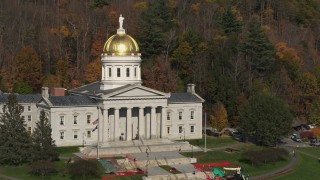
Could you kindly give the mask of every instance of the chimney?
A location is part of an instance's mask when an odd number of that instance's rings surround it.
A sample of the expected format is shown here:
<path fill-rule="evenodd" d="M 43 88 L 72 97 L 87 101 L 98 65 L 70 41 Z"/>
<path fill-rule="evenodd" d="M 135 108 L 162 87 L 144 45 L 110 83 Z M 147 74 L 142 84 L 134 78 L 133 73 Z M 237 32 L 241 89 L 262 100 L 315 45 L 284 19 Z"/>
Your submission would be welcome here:
<path fill-rule="evenodd" d="M 49 98 L 49 88 L 47 87 L 42 87 L 42 97 L 47 98 Z"/>
<path fill-rule="evenodd" d="M 195 84 L 187 84 L 187 92 L 190 93 L 194 94 L 195 92 Z"/>
<path fill-rule="evenodd" d="M 53 96 L 65 96 L 65 89 L 60 87 L 54 87 L 50 89 L 50 95 Z"/>

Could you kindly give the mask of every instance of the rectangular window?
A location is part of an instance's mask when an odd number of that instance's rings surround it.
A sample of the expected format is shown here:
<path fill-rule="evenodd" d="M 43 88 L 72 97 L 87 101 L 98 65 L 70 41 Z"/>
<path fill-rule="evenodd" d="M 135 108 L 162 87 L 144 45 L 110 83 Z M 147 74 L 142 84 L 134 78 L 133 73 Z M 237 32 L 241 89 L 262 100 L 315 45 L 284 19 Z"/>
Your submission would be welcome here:
<path fill-rule="evenodd" d="M 21 116 L 23 121 L 25 121 L 25 116 Z"/>
<path fill-rule="evenodd" d="M 21 106 L 22 110 L 23 113 L 24 111 L 24 106 Z"/>
<path fill-rule="evenodd" d="M 194 126 L 190 126 L 190 132 L 193 133 L 194 133 Z"/>
<path fill-rule="evenodd" d="M 167 112 L 167 120 L 170 120 L 170 112 Z"/>
<path fill-rule="evenodd" d="M 28 106 L 28 112 L 31 112 L 31 106 Z"/>
<path fill-rule="evenodd" d="M 77 131 L 74 131 L 74 139 L 78 139 L 78 135 Z"/>
<path fill-rule="evenodd" d="M 120 77 L 121 75 L 121 73 L 120 68 L 117 68 L 117 77 Z"/>
<path fill-rule="evenodd" d="M 191 111 L 191 119 L 194 119 L 194 111 Z"/>
<path fill-rule="evenodd" d="M 134 77 L 137 77 L 137 68 L 134 68 Z"/>
<path fill-rule="evenodd" d="M 182 120 L 182 112 L 179 112 L 179 120 Z"/>
<path fill-rule="evenodd" d="M 167 127 L 167 134 L 170 134 L 170 127 Z"/>
<path fill-rule="evenodd" d="M 110 67 L 109 69 L 109 77 L 113 76 L 112 75 L 112 72 Z"/>
<path fill-rule="evenodd" d="M 27 130 L 30 136 L 31 134 L 31 127 L 28 127 L 28 130 Z"/>
<path fill-rule="evenodd" d="M 126 77 L 130 77 L 130 68 L 126 68 Z"/>
<path fill-rule="evenodd" d="M 87 124 L 90 124 L 91 122 L 91 115 L 87 115 Z"/>
<path fill-rule="evenodd" d="M 28 115 L 28 121 L 31 121 L 31 115 Z"/>
<path fill-rule="evenodd" d="M 77 116 L 74 116 L 74 124 L 77 124 Z"/>
<path fill-rule="evenodd" d="M 64 116 L 60 116 L 60 125 L 64 125 Z"/>
<path fill-rule="evenodd" d="M 60 139 L 63 140 L 64 138 L 64 132 L 60 132 Z"/>
<path fill-rule="evenodd" d="M 87 131 L 87 138 L 91 138 L 91 131 Z"/>
<path fill-rule="evenodd" d="M 182 133 L 183 129 L 182 130 L 182 126 L 179 126 L 179 133 Z"/>

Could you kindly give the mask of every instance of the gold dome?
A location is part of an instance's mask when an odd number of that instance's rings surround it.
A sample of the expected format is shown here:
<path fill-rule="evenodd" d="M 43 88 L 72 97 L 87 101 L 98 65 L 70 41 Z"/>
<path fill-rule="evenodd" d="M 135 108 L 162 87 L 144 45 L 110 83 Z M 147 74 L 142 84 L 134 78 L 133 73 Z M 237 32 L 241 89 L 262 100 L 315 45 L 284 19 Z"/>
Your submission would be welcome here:
<path fill-rule="evenodd" d="M 103 52 L 109 55 L 130 55 L 134 54 L 135 55 L 139 53 L 139 48 L 137 42 L 129 35 L 122 33 L 124 34 L 119 34 L 119 33 L 110 37 L 106 42 L 103 49 Z"/>

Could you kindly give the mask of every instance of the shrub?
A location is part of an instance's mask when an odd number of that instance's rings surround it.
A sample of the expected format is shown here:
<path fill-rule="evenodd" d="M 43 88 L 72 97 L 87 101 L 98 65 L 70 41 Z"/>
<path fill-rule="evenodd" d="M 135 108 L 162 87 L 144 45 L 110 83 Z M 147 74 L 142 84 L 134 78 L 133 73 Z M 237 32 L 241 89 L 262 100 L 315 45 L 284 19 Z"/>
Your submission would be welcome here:
<path fill-rule="evenodd" d="M 315 137 L 320 138 L 320 128 L 313 128 L 311 132 L 312 132 L 312 133 Z"/>
<path fill-rule="evenodd" d="M 250 162 L 252 165 L 259 166 L 263 164 L 275 162 L 284 160 L 285 158 L 289 156 L 289 152 L 282 148 L 269 148 L 267 149 L 252 151 L 247 151 L 242 154 L 243 162 Z"/>
<path fill-rule="evenodd" d="M 96 178 L 100 177 L 101 171 L 100 166 L 99 166 L 97 161 L 91 160 L 84 160 L 80 159 L 82 160 L 78 160 L 73 163 L 68 167 L 68 171 L 71 176 L 76 179 L 89 179 Z"/>
<path fill-rule="evenodd" d="M 40 176 L 43 178 L 53 174 L 57 172 L 55 165 L 53 162 L 45 160 L 42 160 L 34 162 L 31 165 L 31 173 L 35 175 Z"/>

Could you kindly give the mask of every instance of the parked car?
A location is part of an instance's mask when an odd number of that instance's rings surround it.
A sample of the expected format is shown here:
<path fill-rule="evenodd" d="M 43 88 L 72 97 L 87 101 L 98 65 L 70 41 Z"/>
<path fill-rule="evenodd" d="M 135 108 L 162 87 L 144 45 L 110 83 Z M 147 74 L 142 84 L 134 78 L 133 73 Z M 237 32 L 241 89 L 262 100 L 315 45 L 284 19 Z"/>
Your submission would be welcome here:
<path fill-rule="evenodd" d="M 310 142 L 310 146 L 320 146 L 320 142 L 317 141 L 317 139 L 312 139 Z"/>
<path fill-rule="evenodd" d="M 310 124 L 308 125 L 310 129 L 312 129 L 316 127 L 316 125 L 314 124 Z"/>
<path fill-rule="evenodd" d="M 299 131 L 303 129 L 302 128 L 299 124 L 298 126 L 294 126 L 293 128 L 295 131 Z"/>
<path fill-rule="evenodd" d="M 302 142 L 301 138 L 296 134 L 293 134 L 291 137 L 292 140 L 296 142 Z"/>

